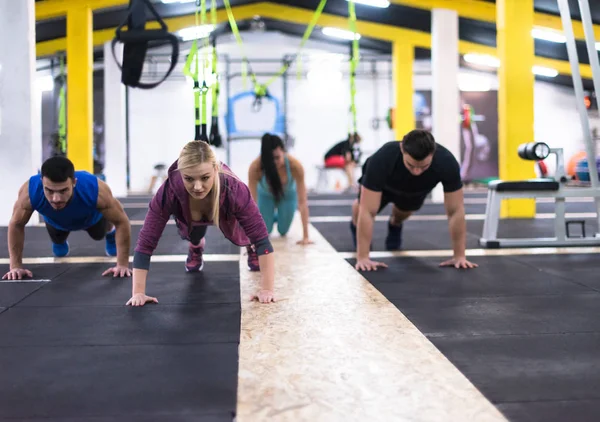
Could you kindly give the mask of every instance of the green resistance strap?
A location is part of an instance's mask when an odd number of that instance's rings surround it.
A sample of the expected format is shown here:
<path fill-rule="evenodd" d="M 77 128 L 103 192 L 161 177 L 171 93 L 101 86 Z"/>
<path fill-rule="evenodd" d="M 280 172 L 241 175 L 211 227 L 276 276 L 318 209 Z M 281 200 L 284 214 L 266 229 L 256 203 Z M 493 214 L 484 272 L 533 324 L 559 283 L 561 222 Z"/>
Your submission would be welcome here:
<path fill-rule="evenodd" d="M 206 100 L 206 96 L 208 92 L 208 87 L 206 83 L 205 72 L 206 64 L 203 60 L 202 67 L 202 74 L 203 78 L 202 85 L 200 85 L 200 64 L 201 58 L 199 46 L 199 40 L 197 36 L 193 42 L 183 70 L 184 74 L 192 78 L 194 85 L 195 113 L 195 140 L 208 142 L 207 125 Z M 195 21 L 196 27 L 205 24 L 206 18 L 206 0 L 197 0 L 196 3 Z M 202 110 L 200 106 L 201 100 L 202 96 Z M 199 22 L 199 13 L 202 19 Z M 195 67 L 192 72 L 192 65 Z"/>
<path fill-rule="evenodd" d="M 217 65 L 218 59 L 216 47 L 216 34 L 213 34 L 212 39 L 212 73 L 213 83 L 211 87 L 212 93 L 212 114 L 210 135 L 209 139 L 209 143 L 217 148 L 222 146 L 222 139 L 219 132 L 218 120 L 219 118 L 219 102 L 218 102 L 220 91 L 220 87 L 217 69 Z M 212 0 L 211 5 L 211 23 L 215 29 L 217 25 L 217 15 L 216 0 Z"/>
<path fill-rule="evenodd" d="M 66 154 L 67 145 L 66 134 L 66 84 L 65 76 L 64 59 L 62 55 L 59 60 L 60 62 L 60 73 L 61 85 L 59 93 L 59 97 L 58 126 L 58 144 L 60 148 L 60 152 L 63 154 Z"/>
<path fill-rule="evenodd" d="M 359 45 L 357 37 L 356 24 L 356 16 L 354 0 L 348 0 L 348 4 L 350 21 L 350 29 L 354 36 L 352 42 L 352 53 L 350 63 L 350 101 L 351 105 L 350 108 L 352 120 L 352 133 L 357 134 L 357 114 L 355 98 L 356 94 L 356 72 L 359 61 Z"/>
<path fill-rule="evenodd" d="M 261 98 L 269 96 L 268 87 L 287 71 L 295 59 L 287 61 L 278 72 L 267 81 L 266 83 L 262 84 L 257 81 L 256 76 L 252 71 L 245 53 L 242 40 L 231 7 L 229 0 L 224 0 L 229 22 L 233 33 L 242 52 L 242 75 L 244 86 L 247 76 L 247 71 L 250 70 L 250 77 L 253 84 L 253 88 L 256 98 L 253 107 L 255 111 L 259 109 L 261 104 Z M 294 57 L 298 58 L 300 53 L 310 36 L 328 0 L 321 0 L 319 5 L 313 16 L 309 25 L 305 31 L 303 38 L 298 51 Z"/>

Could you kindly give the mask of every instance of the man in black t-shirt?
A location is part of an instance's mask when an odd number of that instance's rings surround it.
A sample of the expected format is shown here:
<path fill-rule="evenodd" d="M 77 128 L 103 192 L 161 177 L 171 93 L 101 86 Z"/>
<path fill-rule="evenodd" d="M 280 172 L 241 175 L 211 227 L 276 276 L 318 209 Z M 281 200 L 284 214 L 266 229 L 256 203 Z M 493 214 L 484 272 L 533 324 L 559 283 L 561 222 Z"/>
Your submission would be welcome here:
<path fill-rule="evenodd" d="M 359 180 L 361 187 L 358 199 L 353 203 L 351 227 L 354 242 L 357 247 L 357 258 L 356 269 L 370 271 L 387 265 L 369 260 L 369 247 L 371 243 L 375 216 L 390 203 L 394 204 L 388 227 L 388 234 L 386 240 L 386 249 L 391 250 L 401 249 L 402 224 L 412 213 L 420 209 L 428 195 L 438 183 L 442 183 L 445 195 L 445 206 L 448 217 L 454 253 L 453 259 L 443 262 L 442 266 L 454 266 L 458 268 L 472 268 L 477 266 L 465 258 L 466 238 L 466 227 L 462 184 L 459 164 L 451 152 L 441 145 L 437 144 L 429 132 L 421 130 L 413 130 L 406 135 L 401 142 L 392 141 L 385 144 L 364 162 L 362 176 Z"/>
<path fill-rule="evenodd" d="M 344 170 L 348 179 L 348 190 L 354 186 L 354 170 L 360 159 L 361 151 L 360 153 L 359 144 L 362 138 L 356 133 L 348 136 L 347 139 L 336 144 L 325 154 L 324 159 L 326 168 L 339 168 Z"/>

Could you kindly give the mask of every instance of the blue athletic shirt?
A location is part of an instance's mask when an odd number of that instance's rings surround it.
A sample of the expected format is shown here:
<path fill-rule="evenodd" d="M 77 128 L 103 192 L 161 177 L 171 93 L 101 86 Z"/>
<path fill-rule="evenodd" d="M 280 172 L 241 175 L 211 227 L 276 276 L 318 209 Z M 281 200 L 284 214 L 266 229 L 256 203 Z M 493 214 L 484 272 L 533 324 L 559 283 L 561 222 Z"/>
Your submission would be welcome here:
<path fill-rule="evenodd" d="M 59 230 L 66 231 L 73 231 L 86 229 L 99 222 L 103 215 L 97 210 L 98 188 L 98 181 L 97 177 L 85 171 L 75 171 L 76 184 L 73 191 L 73 195 L 66 207 L 60 210 L 55 210 L 45 197 L 41 174 L 36 175 L 31 177 L 29 181 L 29 195 L 31 204 L 33 209 L 42 215 L 47 223 Z"/>

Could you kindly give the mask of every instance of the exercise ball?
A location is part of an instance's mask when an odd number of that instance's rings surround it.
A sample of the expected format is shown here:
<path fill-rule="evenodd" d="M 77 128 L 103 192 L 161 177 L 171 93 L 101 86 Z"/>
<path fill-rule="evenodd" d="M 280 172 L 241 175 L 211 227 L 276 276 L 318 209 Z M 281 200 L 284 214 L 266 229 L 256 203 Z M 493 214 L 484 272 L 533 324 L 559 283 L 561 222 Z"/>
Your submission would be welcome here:
<path fill-rule="evenodd" d="M 590 180 L 589 169 L 588 165 L 587 158 L 583 158 L 578 161 L 576 167 L 576 176 L 578 180 L 583 181 L 589 182 Z M 600 174 L 600 157 L 596 157 L 596 167 L 599 174 Z"/>
<path fill-rule="evenodd" d="M 574 178 L 576 177 L 576 168 L 577 164 L 581 159 L 585 159 L 586 157 L 586 152 L 584 151 L 580 151 L 572 155 L 568 161 L 566 168 L 566 172 L 569 177 Z"/>

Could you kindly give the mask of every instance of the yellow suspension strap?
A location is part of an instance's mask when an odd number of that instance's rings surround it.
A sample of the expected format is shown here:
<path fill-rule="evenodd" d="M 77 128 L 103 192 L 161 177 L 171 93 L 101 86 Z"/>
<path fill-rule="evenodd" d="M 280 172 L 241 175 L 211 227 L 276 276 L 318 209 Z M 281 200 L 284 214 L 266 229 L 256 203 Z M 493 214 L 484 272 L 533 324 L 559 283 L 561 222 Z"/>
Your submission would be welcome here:
<path fill-rule="evenodd" d="M 218 119 L 218 109 L 219 111 L 218 100 L 220 91 L 220 87 L 217 69 L 217 65 L 218 59 L 216 47 L 216 34 L 213 32 L 212 39 L 212 74 L 213 82 L 211 87 L 212 93 L 212 114 L 210 135 L 209 139 L 209 143 L 217 148 L 222 146 L 222 139 L 219 132 Z M 216 28 L 217 22 L 217 17 L 216 0 L 212 0 L 211 5 L 211 22 L 214 28 Z"/>
<path fill-rule="evenodd" d="M 263 97 L 270 97 L 268 87 L 280 77 L 287 72 L 294 60 L 287 60 L 280 70 L 265 83 L 262 84 L 257 81 L 255 73 L 252 70 L 244 50 L 239 30 L 232 12 L 229 0 L 224 0 L 224 2 L 227 12 L 230 25 L 233 33 L 239 46 L 242 51 L 242 77 L 245 82 L 247 69 L 253 84 L 253 89 L 255 96 L 255 100 L 253 104 L 253 110 L 256 111 L 260 110 Z M 299 57 L 300 52 L 309 38 L 328 0 L 321 0 L 320 4 L 315 12 L 311 21 L 305 32 L 298 52 L 295 57 Z"/>
<path fill-rule="evenodd" d="M 58 123 L 58 145 L 59 151 L 61 155 L 66 155 L 67 151 L 67 144 L 66 121 L 66 90 L 65 92 L 66 83 L 64 61 L 64 56 L 61 55 L 59 59 L 60 65 L 60 83 L 59 100 Z"/>
<path fill-rule="evenodd" d="M 208 142 L 205 113 L 201 121 L 200 97 L 202 94 L 204 107 L 206 103 L 205 96 L 208 88 L 204 79 L 201 87 L 199 81 L 200 51 L 198 45 L 200 29 L 197 30 L 196 37 L 193 42 L 183 70 L 184 74 L 190 77 L 193 81 L 193 85 L 195 104 L 195 140 Z M 199 18 L 200 9 L 204 9 L 204 17 L 206 7 L 205 0 L 197 0 L 196 3 L 195 21 L 197 29 L 200 25 Z M 192 65 L 195 67 L 192 72 Z M 204 63 L 203 68 L 204 71 Z"/>
<path fill-rule="evenodd" d="M 356 28 L 356 16 L 354 0 L 348 0 L 348 4 L 350 21 L 350 29 L 353 34 L 351 59 L 350 62 L 350 101 L 351 105 L 350 108 L 352 129 L 351 127 L 350 135 L 354 134 L 355 136 L 358 134 L 357 125 L 357 114 L 355 98 L 356 94 L 356 72 L 359 61 L 359 46 Z"/>

